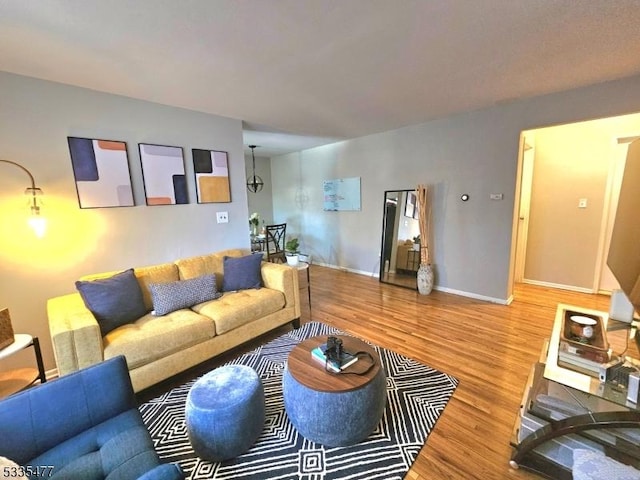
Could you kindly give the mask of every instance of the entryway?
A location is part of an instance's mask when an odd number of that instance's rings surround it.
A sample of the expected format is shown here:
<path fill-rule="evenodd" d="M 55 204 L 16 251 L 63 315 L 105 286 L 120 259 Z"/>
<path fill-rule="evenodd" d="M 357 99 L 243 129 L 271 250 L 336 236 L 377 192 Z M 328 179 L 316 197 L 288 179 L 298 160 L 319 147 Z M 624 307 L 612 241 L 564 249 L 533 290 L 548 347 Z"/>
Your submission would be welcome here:
<path fill-rule="evenodd" d="M 611 233 L 628 144 L 640 135 L 640 113 L 622 116 L 537 129 L 522 132 L 519 165 L 519 180 L 516 190 L 520 197 L 516 200 L 513 230 L 514 254 L 512 267 L 514 283 L 526 283 L 587 293 L 609 293 L 618 286 L 606 265 L 609 237 Z"/>

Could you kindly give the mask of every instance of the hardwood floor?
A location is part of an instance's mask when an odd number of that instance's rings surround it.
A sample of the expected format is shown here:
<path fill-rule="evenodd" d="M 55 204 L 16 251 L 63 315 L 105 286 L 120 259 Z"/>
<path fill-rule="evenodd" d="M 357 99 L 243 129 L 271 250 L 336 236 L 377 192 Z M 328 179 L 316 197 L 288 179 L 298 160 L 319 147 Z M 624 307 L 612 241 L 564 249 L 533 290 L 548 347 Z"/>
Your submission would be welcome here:
<path fill-rule="evenodd" d="M 303 323 L 310 320 L 323 322 L 400 353 L 454 376 L 461 382 L 406 478 L 412 480 L 455 479 L 537 479 L 541 478 L 523 470 L 513 470 L 507 465 L 512 451 L 509 444 L 522 393 L 531 365 L 538 360 L 544 339 L 550 335 L 557 303 L 563 303 L 607 311 L 610 297 L 577 293 L 519 284 L 515 291 L 515 299 L 509 307 L 435 291 L 424 297 L 413 290 L 381 283 L 375 278 L 340 271 L 313 265 L 310 272 L 312 309 L 310 317 L 305 289 L 301 293 Z M 199 367 L 203 372 L 279 335 L 292 327 L 287 326 Z M 138 394 L 139 401 L 143 401 L 165 391 L 169 385 L 163 384 Z M 182 384 L 183 378 L 174 378 L 173 383 Z M 193 376 L 193 371 L 184 374 Z"/>
<path fill-rule="evenodd" d="M 517 285 L 512 305 L 504 306 L 435 291 L 428 296 L 421 296 L 415 291 L 380 283 L 374 278 L 313 266 L 311 272 L 313 320 L 333 325 L 357 336 L 396 351 L 456 377 L 460 384 L 406 478 L 414 480 L 441 479 L 530 479 L 539 477 L 523 470 L 514 471 L 507 466 L 512 451 L 509 444 L 523 389 L 532 363 L 537 362 L 544 339 L 550 335 L 557 303 L 563 303 L 608 311 L 609 296 L 589 295 L 528 285 Z"/>

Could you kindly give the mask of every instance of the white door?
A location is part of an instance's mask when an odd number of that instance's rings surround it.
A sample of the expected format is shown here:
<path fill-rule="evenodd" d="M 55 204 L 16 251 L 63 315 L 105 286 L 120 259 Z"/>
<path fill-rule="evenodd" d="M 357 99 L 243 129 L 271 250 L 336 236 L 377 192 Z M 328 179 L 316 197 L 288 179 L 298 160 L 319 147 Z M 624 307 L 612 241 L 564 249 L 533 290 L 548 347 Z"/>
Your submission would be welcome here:
<path fill-rule="evenodd" d="M 516 261 L 514 276 L 516 282 L 522 282 L 524 278 L 529 217 L 535 152 L 534 147 L 527 143 L 526 137 L 524 140 L 521 187 L 516 246 L 515 263 Z"/>
<path fill-rule="evenodd" d="M 611 237 L 615 220 L 615 217 L 628 149 L 630 142 L 627 141 L 622 143 L 617 143 L 613 151 L 613 161 L 609 176 L 609 187 L 610 191 L 606 225 L 605 226 L 605 234 L 602 258 L 600 268 L 600 278 L 597 291 L 603 293 L 610 293 L 612 290 L 621 288 L 606 263 L 610 245 Z"/>

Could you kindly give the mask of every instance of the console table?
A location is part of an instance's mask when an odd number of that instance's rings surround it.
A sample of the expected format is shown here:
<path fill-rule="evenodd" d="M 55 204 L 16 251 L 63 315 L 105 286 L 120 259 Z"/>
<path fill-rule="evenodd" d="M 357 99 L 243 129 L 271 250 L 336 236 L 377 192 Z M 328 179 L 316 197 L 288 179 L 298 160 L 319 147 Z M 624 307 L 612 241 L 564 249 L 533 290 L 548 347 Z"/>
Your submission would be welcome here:
<path fill-rule="evenodd" d="M 640 353 L 634 338 L 636 328 L 610 320 L 607 313 L 562 304 L 558 306 L 550 339 L 545 342 L 538 362 L 532 366 L 524 391 L 523 397 L 513 430 L 511 444 L 514 450 L 510 463 L 512 468 L 522 467 L 554 479 L 572 479 L 573 451 L 577 449 L 593 450 L 615 460 L 640 469 L 640 406 L 627 400 L 626 386 L 618 380 L 601 381 L 596 374 L 587 374 L 559 364 L 558 359 L 562 330 L 567 312 L 601 317 L 606 331 L 606 336 L 614 355 L 622 355 L 629 366 L 640 367 Z"/>
<path fill-rule="evenodd" d="M 38 380 L 42 383 L 46 382 L 46 377 L 38 337 L 33 337 L 27 334 L 14 334 L 14 342 L 0 351 L 0 360 L 8 357 L 20 351 L 29 347 L 33 347 L 36 361 L 37 369 L 31 368 L 23 368 L 0 372 L 0 399 L 17 392 L 33 384 Z"/>

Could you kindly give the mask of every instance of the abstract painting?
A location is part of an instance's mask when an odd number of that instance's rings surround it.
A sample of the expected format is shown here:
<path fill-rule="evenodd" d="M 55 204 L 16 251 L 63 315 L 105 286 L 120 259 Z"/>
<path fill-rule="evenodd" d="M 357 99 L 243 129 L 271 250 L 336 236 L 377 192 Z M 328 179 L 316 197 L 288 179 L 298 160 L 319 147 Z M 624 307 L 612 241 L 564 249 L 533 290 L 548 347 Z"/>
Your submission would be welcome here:
<path fill-rule="evenodd" d="M 187 188 L 184 164 L 183 152 L 181 147 L 146 144 L 139 143 L 139 150 L 143 173 L 146 201 L 147 205 L 161 205 L 188 204 Z"/>
<path fill-rule="evenodd" d="M 224 203 L 231 202 L 228 162 L 228 157 L 227 152 L 221 151 L 196 149 L 192 149 L 198 203 Z"/>
<path fill-rule="evenodd" d="M 126 146 L 126 142 L 73 137 L 68 137 L 68 141 L 76 187 L 80 208 L 117 207 L 134 206 L 132 187 Z"/>

